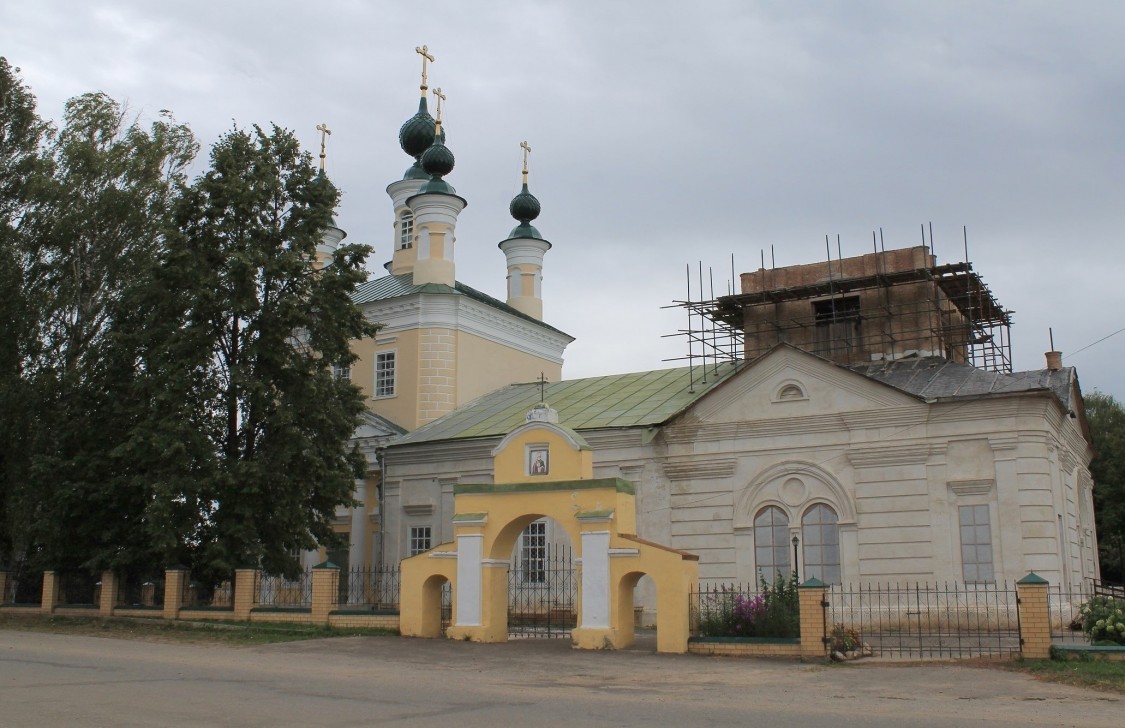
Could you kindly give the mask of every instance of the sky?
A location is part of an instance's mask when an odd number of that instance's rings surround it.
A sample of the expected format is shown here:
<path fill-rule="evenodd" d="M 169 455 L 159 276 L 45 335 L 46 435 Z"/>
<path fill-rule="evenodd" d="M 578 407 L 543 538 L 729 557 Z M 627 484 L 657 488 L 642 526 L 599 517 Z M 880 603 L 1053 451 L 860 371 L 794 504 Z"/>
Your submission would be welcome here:
<path fill-rule="evenodd" d="M 385 190 L 412 162 L 397 145 L 397 128 L 416 111 L 423 43 L 435 57 L 428 81 L 446 94 L 443 122 L 457 165 L 447 179 L 469 203 L 457 227 L 457 279 L 503 300 L 506 262 L 498 246 L 515 224 L 506 210 L 520 183 L 521 140 L 532 146 L 530 186 L 544 208 L 535 226 L 554 245 L 545 258 L 543 290 L 545 320 L 577 338 L 566 352 L 565 379 L 685 364 L 687 318 L 672 301 L 691 299 L 726 294 L 735 273 L 776 266 L 824 261 L 826 234 L 845 257 L 872 251 L 872 232 L 881 229 L 886 249 L 920 244 L 925 225 L 940 264 L 968 259 L 1013 317 L 1012 350 L 1016 370 L 1043 368 L 1051 330 L 1066 365 L 1077 367 L 1083 389 L 1125 397 L 1125 123 L 1125 4 L 1115 0 L 1075 2 L 798 2 L 618 0 L 424 2 L 97 2 L 8 2 L 0 12 L 0 53 L 21 70 L 45 118 L 59 120 L 67 97 L 103 90 L 145 121 L 167 108 L 192 127 L 203 147 L 196 172 L 203 171 L 209 145 L 230 128 L 274 124 L 294 130 L 311 153 L 319 153 L 318 123 L 328 124 L 327 172 L 344 193 L 336 219 L 351 241 L 373 245 L 372 277 L 391 256 L 393 213 Z"/>

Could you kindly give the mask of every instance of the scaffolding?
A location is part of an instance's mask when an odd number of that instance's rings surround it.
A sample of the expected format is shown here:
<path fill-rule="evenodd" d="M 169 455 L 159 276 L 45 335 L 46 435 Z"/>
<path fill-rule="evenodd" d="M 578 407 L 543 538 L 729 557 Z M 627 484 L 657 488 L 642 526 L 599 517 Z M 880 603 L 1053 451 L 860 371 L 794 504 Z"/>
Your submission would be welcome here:
<path fill-rule="evenodd" d="M 755 359 L 783 341 L 848 366 L 920 356 L 935 356 L 1000 373 L 1012 373 L 1010 329 L 1013 314 L 1000 305 L 970 262 L 888 269 L 886 250 L 875 252 L 873 261 L 854 258 L 827 262 L 825 279 L 793 286 L 771 286 L 780 269 L 764 267 L 747 275 L 750 291 L 721 296 L 693 297 L 689 274 L 688 299 L 672 303 L 687 313 L 688 327 L 670 335 L 688 338 L 688 359 L 692 365 Z M 843 275 L 846 263 L 857 268 L 860 261 L 875 271 L 862 275 Z M 701 294 L 705 287 L 701 265 L 697 289 Z M 937 263 L 924 245 L 925 259 Z"/>

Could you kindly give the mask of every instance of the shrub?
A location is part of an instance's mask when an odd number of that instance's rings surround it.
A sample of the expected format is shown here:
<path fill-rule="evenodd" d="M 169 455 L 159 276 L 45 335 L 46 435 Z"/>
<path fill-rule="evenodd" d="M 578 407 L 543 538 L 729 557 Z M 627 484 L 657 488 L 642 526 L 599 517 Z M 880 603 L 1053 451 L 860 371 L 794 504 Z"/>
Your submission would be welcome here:
<path fill-rule="evenodd" d="M 857 630 L 853 628 L 847 628 L 841 623 L 837 623 L 833 627 L 830 637 L 830 647 L 832 652 L 839 652 L 846 653 L 857 649 L 863 645 L 859 634 Z"/>
<path fill-rule="evenodd" d="M 701 594 L 699 598 L 699 632 L 706 636 L 761 637 L 799 637 L 799 603 L 796 579 L 783 577 L 780 573 L 771 585 L 763 577 L 760 582 L 758 594 L 747 594 L 723 587 L 715 591 Z"/>
<path fill-rule="evenodd" d="M 1105 595 L 1095 595 L 1080 608 L 1082 623 L 1082 629 L 1087 638 L 1094 644 L 1112 644 L 1125 645 L 1125 600 Z"/>

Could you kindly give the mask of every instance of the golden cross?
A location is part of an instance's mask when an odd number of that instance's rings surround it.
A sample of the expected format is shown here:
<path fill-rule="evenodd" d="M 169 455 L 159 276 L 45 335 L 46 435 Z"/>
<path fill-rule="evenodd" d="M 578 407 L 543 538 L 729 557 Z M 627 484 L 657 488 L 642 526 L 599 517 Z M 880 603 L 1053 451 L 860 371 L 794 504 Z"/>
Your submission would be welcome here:
<path fill-rule="evenodd" d="M 528 176 L 528 159 L 531 152 L 531 148 L 526 140 L 521 142 L 520 146 L 523 151 L 523 168 L 522 172 L 523 178 L 523 183 L 526 184 Z"/>
<path fill-rule="evenodd" d="M 438 100 L 436 106 L 436 124 L 440 125 L 441 121 L 442 104 L 446 100 L 446 96 L 442 92 L 441 87 L 434 88 L 434 95 Z"/>
<path fill-rule="evenodd" d="M 320 159 L 320 171 L 325 172 L 326 146 L 326 139 L 332 133 L 325 123 L 317 124 L 316 128 L 321 134 L 321 148 L 319 157 Z"/>
<path fill-rule="evenodd" d="M 427 80 L 427 60 L 430 62 L 436 62 L 435 57 L 428 52 L 428 47 L 424 45 L 420 47 L 416 47 L 415 51 L 422 56 L 422 80 L 421 89 L 423 93 L 428 89 Z"/>

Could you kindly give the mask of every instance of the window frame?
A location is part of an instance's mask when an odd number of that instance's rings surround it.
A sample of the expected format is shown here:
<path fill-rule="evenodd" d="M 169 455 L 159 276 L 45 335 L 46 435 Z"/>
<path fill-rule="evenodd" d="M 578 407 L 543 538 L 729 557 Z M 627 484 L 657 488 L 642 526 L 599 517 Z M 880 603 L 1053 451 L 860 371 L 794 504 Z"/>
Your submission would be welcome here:
<path fill-rule="evenodd" d="M 401 211 L 398 222 L 399 238 L 397 248 L 400 250 L 413 248 L 414 216 L 412 212 L 409 209 Z"/>
<path fill-rule="evenodd" d="M 995 582 L 996 565 L 993 539 L 992 516 L 990 504 L 973 504 L 956 504 L 962 578 L 965 584 L 986 584 Z M 987 528 L 988 542 L 978 542 L 981 527 Z M 972 513 L 972 523 L 964 524 L 964 515 L 967 511 Z M 981 561 L 977 559 L 986 547 L 988 556 L 987 561 Z M 983 565 L 988 567 L 987 577 L 982 577 L 980 570 Z M 973 560 L 966 560 L 967 549 L 972 549 Z M 966 528 L 970 529 L 971 540 L 966 543 Z M 980 513 L 984 513 L 984 523 L 977 522 Z M 970 579 L 970 567 L 972 567 L 974 576 Z"/>
<path fill-rule="evenodd" d="M 757 579 L 765 578 L 771 584 L 779 573 L 787 579 L 793 572 L 789 517 L 785 510 L 776 505 L 766 504 L 758 510 L 753 520 L 755 574 Z M 769 574 L 765 572 L 761 555 L 767 551 L 772 555 L 769 564 L 771 570 Z M 772 517 L 770 523 L 758 523 L 767 514 L 781 518 Z M 769 544 L 763 544 L 761 539 L 764 534 L 769 534 Z M 784 555 L 784 562 L 778 563 L 776 559 L 779 553 Z M 774 542 L 779 533 L 782 537 L 780 544 Z"/>
<path fill-rule="evenodd" d="M 381 399 L 397 396 L 397 350 L 388 350 L 380 352 L 376 352 L 374 364 L 372 398 Z M 389 368 L 383 365 L 388 360 L 390 364 Z M 389 378 L 389 387 L 385 384 Z"/>
<path fill-rule="evenodd" d="M 802 579 L 815 577 L 826 584 L 842 584 L 842 564 L 840 542 L 839 514 L 833 506 L 825 502 L 813 502 L 805 508 L 801 516 L 801 541 Z M 810 521 L 811 514 L 826 511 L 832 515 L 832 521 L 819 520 L 815 522 Z M 834 545 L 835 562 L 825 560 L 825 548 Z M 809 538 L 812 533 L 817 534 L 817 539 Z M 834 568 L 835 573 L 829 573 L 829 568 Z"/>
<path fill-rule="evenodd" d="M 433 549 L 433 534 L 431 525 L 413 525 L 409 527 L 408 536 L 408 556 L 414 556 Z"/>

